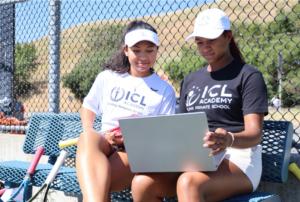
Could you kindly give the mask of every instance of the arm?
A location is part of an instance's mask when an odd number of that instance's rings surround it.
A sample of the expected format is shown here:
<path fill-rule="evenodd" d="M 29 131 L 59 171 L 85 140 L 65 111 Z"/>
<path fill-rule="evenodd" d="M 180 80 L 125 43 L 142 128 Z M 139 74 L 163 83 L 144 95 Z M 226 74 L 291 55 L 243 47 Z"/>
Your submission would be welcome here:
<path fill-rule="evenodd" d="M 263 120 L 264 115 L 262 114 L 248 114 L 244 116 L 245 128 L 244 130 L 238 133 L 234 133 L 234 141 L 231 147 L 242 148 L 252 147 L 260 143 L 262 134 Z M 231 136 L 229 139 L 227 136 L 227 142 L 230 142 Z"/>
<path fill-rule="evenodd" d="M 90 110 L 83 107 L 81 113 L 81 117 L 83 128 L 83 134 L 86 133 L 95 133 L 99 134 L 100 133 L 93 128 L 93 124 L 95 119 L 95 113 Z M 119 145 L 123 145 L 123 138 L 120 129 L 115 130 L 114 128 L 112 131 L 105 131 L 106 133 L 104 134 L 106 139 L 110 144 Z M 89 146 L 92 143 L 88 143 Z"/>
<path fill-rule="evenodd" d="M 81 118 L 83 130 L 84 132 L 93 131 L 94 131 L 93 126 L 94 121 L 95 119 L 95 115 L 96 117 L 95 113 L 90 110 L 83 107 L 81 111 Z"/>
<path fill-rule="evenodd" d="M 260 143 L 261 139 L 264 114 L 265 116 L 268 112 L 267 95 L 267 91 L 262 74 L 256 71 L 250 74 L 247 79 L 246 78 L 242 85 L 243 86 L 242 95 L 243 101 L 243 105 L 242 109 L 244 114 L 244 130 L 240 132 L 234 134 L 234 142 L 232 146 L 238 148 L 243 148 L 252 147 Z"/>
<path fill-rule="evenodd" d="M 263 119 L 264 115 L 262 114 L 248 114 L 244 116 L 245 128 L 243 131 L 236 133 L 231 133 L 222 128 L 217 128 L 215 132 L 208 132 L 204 138 L 204 147 L 207 147 L 212 149 L 212 154 L 215 154 L 221 151 L 222 151 L 228 147 L 243 148 L 247 148 L 252 147 L 260 143 L 261 140 Z"/>

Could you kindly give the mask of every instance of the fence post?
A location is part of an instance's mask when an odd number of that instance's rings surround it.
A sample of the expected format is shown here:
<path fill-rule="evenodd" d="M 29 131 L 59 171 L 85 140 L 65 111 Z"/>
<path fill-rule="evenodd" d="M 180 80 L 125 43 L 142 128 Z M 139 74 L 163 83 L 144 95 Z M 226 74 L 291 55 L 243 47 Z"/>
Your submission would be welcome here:
<path fill-rule="evenodd" d="M 13 110 L 12 106 L 14 101 L 13 91 L 14 71 L 14 53 L 15 39 L 14 41 L 15 35 L 15 4 L 11 3 L 4 4 L 0 2 L 0 111 L 11 114 Z"/>
<path fill-rule="evenodd" d="M 280 100 L 282 104 L 282 83 L 283 67 L 283 58 L 281 50 L 278 54 L 278 66 L 277 70 L 278 84 L 278 97 Z"/>
<path fill-rule="evenodd" d="M 49 81 L 48 85 L 49 99 L 49 112 L 59 113 L 60 109 L 59 110 L 60 90 L 60 4 L 61 4 L 60 0 L 49 0 L 50 19 L 49 28 L 49 38 L 50 36 L 49 45 Z"/>

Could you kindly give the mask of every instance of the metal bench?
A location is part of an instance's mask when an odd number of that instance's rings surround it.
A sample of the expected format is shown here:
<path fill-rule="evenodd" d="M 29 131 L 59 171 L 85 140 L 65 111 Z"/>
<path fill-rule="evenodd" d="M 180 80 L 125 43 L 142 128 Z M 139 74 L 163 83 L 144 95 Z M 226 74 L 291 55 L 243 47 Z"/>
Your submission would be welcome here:
<path fill-rule="evenodd" d="M 41 186 L 49 172 L 59 153 L 58 141 L 76 137 L 82 132 L 81 121 L 79 113 L 62 113 L 58 114 L 52 113 L 34 113 L 30 119 L 23 148 L 23 151 L 27 154 L 33 154 L 37 146 L 42 145 L 45 147 L 45 155 L 48 156 L 48 163 L 39 165 L 33 178 L 32 186 Z M 265 181 L 280 183 L 287 181 L 289 160 L 292 141 L 293 128 L 291 122 L 285 121 L 264 121 L 263 136 L 262 144 L 263 150 L 263 169 L 262 180 Z M 75 168 L 65 165 L 60 171 L 52 185 L 51 188 L 55 190 L 63 191 L 65 194 L 75 196 L 81 199 L 81 191 L 77 180 Z M 28 166 L 28 162 L 22 161 L 6 161 L 0 163 L 0 180 L 4 181 L 7 186 L 17 186 L 22 180 L 26 172 Z M 280 201 L 280 197 L 276 194 L 256 191 L 250 194 L 239 196 L 226 200 L 226 202 L 233 201 Z M 130 190 L 124 190 L 124 191 L 110 194 L 112 201 L 132 201 Z M 67 148 L 69 155 L 69 160 L 74 159 L 76 154 L 76 146 Z M 97 118 L 94 125 L 97 130 L 100 130 L 101 124 L 101 118 Z M 176 201 L 176 197 L 171 199 L 164 199 L 164 201 Z"/>

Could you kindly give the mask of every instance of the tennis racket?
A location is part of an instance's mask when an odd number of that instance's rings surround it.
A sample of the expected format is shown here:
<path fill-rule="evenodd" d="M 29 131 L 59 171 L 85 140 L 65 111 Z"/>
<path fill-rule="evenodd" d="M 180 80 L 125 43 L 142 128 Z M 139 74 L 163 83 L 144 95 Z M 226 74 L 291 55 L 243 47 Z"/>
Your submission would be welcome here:
<path fill-rule="evenodd" d="M 60 141 L 59 144 L 59 148 L 62 149 L 67 147 L 72 146 L 77 144 L 79 138 L 70 138 L 72 139 L 64 140 Z M 109 130 L 104 131 L 100 131 L 100 133 L 105 134 L 110 132 L 119 131 L 120 129 L 120 127 L 116 127 L 114 128 L 113 128 Z"/>
<path fill-rule="evenodd" d="M 0 196 L 2 196 L 6 190 L 5 188 L 4 188 L 0 190 Z"/>
<path fill-rule="evenodd" d="M 60 154 L 51 170 L 42 186 L 40 188 L 27 202 L 31 202 L 35 200 L 37 197 L 38 196 L 42 194 L 43 196 L 43 202 L 45 202 L 47 201 L 47 197 L 49 189 L 51 184 L 55 178 L 60 168 L 64 162 L 68 154 L 68 152 L 64 150 L 63 149 L 60 153 Z"/>
<path fill-rule="evenodd" d="M 35 171 L 37 165 L 41 157 L 44 153 L 44 148 L 42 147 L 38 147 L 35 153 L 33 160 L 30 165 L 23 180 L 18 188 L 8 189 L 5 191 L 1 199 L 5 202 L 6 201 L 12 201 L 21 202 L 25 202 L 25 201 L 27 197 L 29 185 L 31 181 L 31 179 Z"/>

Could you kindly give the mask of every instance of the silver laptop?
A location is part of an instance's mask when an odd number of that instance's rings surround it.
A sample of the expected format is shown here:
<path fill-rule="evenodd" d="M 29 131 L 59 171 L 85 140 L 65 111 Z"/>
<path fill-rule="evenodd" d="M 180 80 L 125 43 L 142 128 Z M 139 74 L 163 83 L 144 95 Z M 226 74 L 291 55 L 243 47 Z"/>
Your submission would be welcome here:
<path fill-rule="evenodd" d="M 203 138 L 208 129 L 208 125 L 206 115 L 204 112 L 191 113 L 142 117 L 132 117 L 119 119 L 119 122 L 124 139 L 125 148 L 128 156 L 130 167 L 132 172 L 171 172 L 194 171 L 215 171 L 224 157 L 224 152 L 214 156 L 209 155 L 211 150 L 203 147 Z"/>

